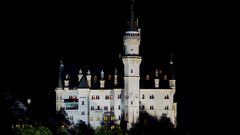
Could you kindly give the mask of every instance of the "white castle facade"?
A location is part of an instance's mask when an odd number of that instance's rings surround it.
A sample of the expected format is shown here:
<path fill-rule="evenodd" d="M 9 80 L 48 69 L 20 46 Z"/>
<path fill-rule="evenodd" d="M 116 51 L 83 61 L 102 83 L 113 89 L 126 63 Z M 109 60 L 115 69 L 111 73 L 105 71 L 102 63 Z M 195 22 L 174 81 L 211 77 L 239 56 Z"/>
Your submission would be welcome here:
<path fill-rule="evenodd" d="M 154 81 L 154 86 L 150 88 L 141 88 L 140 79 L 140 66 L 142 58 L 139 54 L 139 47 L 141 39 L 141 32 L 134 20 L 133 9 L 131 12 L 130 26 L 123 37 L 124 45 L 124 54 L 121 58 L 124 66 L 123 83 L 123 88 L 114 87 L 118 85 L 118 75 L 116 71 L 113 78 L 113 86 L 112 88 L 106 87 L 106 82 L 103 69 L 100 74 L 101 78 L 97 80 L 97 76 L 92 75 L 89 69 L 87 73 L 83 73 L 81 69 L 79 70 L 78 79 L 78 88 L 69 88 L 69 77 L 64 75 L 64 80 L 61 76 L 64 69 L 63 63 L 61 63 L 60 68 L 59 84 L 55 91 L 56 93 L 56 111 L 59 111 L 61 108 L 65 110 L 71 122 L 76 124 L 80 120 L 85 122 L 86 124 L 90 124 L 93 128 L 97 128 L 106 119 L 114 120 L 116 123 L 120 123 L 122 116 L 127 123 L 127 129 L 131 128 L 132 124 L 137 123 L 140 111 L 146 111 L 151 115 L 160 118 L 162 115 L 170 118 L 172 123 L 176 126 L 176 118 L 177 114 L 176 109 L 177 105 L 174 101 L 174 96 L 176 88 L 176 81 L 173 75 L 167 79 L 164 77 L 168 82 L 168 88 L 160 88 L 160 77 L 161 72 L 157 68 L 156 71 Z M 93 83 L 97 82 L 99 83 L 99 88 L 93 87 Z M 173 58 L 170 61 L 170 67 L 173 67 Z"/>

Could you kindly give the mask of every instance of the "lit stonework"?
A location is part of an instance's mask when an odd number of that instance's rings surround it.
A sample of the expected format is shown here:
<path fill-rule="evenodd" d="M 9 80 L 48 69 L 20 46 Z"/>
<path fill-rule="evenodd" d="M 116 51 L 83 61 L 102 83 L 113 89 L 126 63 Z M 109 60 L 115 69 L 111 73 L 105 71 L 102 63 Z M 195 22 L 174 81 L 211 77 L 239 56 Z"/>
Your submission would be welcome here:
<path fill-rule="evenodd" d="M 177 107 L 177 103 L 174 102 L 174 97 L 176 86 L 176 81 L 172 71 L 171 76 L 166 75 L 162 70 L 156 69 L 155 75 L 153 78 L 153 86 L 149 88 L 141 86 L 140 80 L 143 79 L 149 81 L 151 77 L 147 75 L 140 77 L 140 66 L 142 58 L 139 54 L 139 48 L 141 41 L 141 33 L 137 23 L 134 19 L 133 10 L 131 10 L 130 28 L 125 33 L 123 37 L 124 42 L 124 53 L 121 57 L 124 67 L 123 82 L 123 86 L 119 87 L 119 82 L 117 69 L 115 69 L 115 73 L 111 75 L 107 74 L 105 79 L 105 74 L 103 70 L 99 73 L 101 77 L 94 76 L 88 68 L 84 73 L 80 68 L 78 75 L 78 86 L 71 89 L 69 86 L 69 76 L 63 75 L 64 65 L 61 61 L 60 68 L 59 81 L 58 86 L 55 91 L 56 93 L 56 110 L 59 111 L 62 107 L 66 111 L 72 123 L 76 123 L 80 120 L 84 121 L 87 124 L 89 124 L 96 128 L 100 126 L 106 115 L 111 114 L 114 116 L 110 117 L 115 119 L 116 123 L 120 124 L 120 119 L 123 118 L 127 123 L 127 128 L 130 129 L 132 125 L 138 121 L 139 114 L 141 111 L 145 111 L 158 118 L 161 116 L 165 116 L 169 117 L 174 125 L 176 125 Z M 162 88 L 160 84 L 165 81 L 168 81 L 168 87 Z M 107 87 L 106 83 L 112 80 L 112 87 Z M 173 59 L 171 59 L 170 64 L 171 68 L 173 68 Z"/>

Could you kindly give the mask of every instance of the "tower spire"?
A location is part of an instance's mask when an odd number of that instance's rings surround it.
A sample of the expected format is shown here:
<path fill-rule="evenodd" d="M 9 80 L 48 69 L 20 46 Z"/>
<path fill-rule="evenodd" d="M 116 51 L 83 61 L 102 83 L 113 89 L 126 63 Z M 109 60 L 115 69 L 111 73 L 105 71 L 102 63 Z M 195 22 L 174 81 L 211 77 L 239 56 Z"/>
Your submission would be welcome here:
<path fill-rule="evenodd" d="M 57 89 L 58 88 L 59 89 L 63 89 L 63 82 L 62 78 L 63 72 L 64 67 L 63 62 L 64 61 L 60 60 L 60 63 L 59 76 L 58 80 L 59 78 L 58 83 Z"/>
<path fill-rule="evenodd" d="M 170 68 L 171 71 L 171 75 L 169 80 L 169 84 L 170 88 L 174 89 L 175 88 L 176 88 L 175 84 L 176 86 L 176 81 L 174 71 L 173 59 L 174 57 L 173 56 L 173 52 L 171 52 L 170 62 L 170 66 L 171 70 Z"/>
<path fill-rule="evenodd" d="M 174 69 L 173 62 L 174 57 L 173 52 L 171 52 L 170 61 L 171 74 L 171 78 L 169 79 L 175 79 Z"/>
<path fill-rule="evenodd" d="M 134 0 L 131 0 L 131 9 L 130 20 L 129 31 L 137 31 L 137 25 L 138 25 L 136 21 L 135 22 L 134 9 Z"/>

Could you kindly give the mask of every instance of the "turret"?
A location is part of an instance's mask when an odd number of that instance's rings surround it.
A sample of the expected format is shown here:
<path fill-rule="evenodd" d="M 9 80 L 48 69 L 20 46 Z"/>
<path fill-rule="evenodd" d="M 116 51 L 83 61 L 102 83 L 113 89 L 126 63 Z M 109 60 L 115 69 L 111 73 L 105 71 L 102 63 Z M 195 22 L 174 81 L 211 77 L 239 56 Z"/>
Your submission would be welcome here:
<path fill-rule="evenodd" d="M 154 81 L 155 85 L 155 88 L 159 88 L 159 76 L 158 69 L 156 69 L 155 73 L 155 77 Z"/>
<path fill-rule="evenodd" d="M 68 90 L 69 88 L 69 82 L 70 78 L 68 74 L 66 74 L 66 77 L 64 81 L 64 90 Z"/>
<path fill-rule="evenodd" d="M 62 90 L 63 88 L 63 82 L 62 78 L 63 76 L 63 72 L 64 66 L 62 60 L 60 60 L 59 74 L 58 83 L 57 88 L 55 89 Z"/>
<path fill-rule="evenodd" d="M 139 117 L 139 103 L 140 83 L 140 66 L 142 58 L 139 56 L 140 36 L 140 29 L 137 29 L 137 23 L 135 20 L 133 6 L 134 2 L 135 1 L 131 0 L 131 9 L 130 24 L 129 28 L 125 33 L 123 37 L 124 49 L 124 56 L 122 56 L 122 60 L 124 65 L 124 112 L 124 118 L 127 123 L 127 129 L 129 129 L 133 126 L 131 125 L 136 123 Z"/>
<path fill-rule="evenodd" d="M 80 81 L 83 75 L 82 72 L 82 70 L 80 68 L 78 75 L 78 81 Z"/>
<path fill-rule="evenodd" d="M 100 88 L 104 88 L 105 86 L 104 73 L 103 69 L 101 72 L 100 87 Z"/>
<path fill-rule="evenodd" d="M 114 81 L 114 85 L 117 86 L 118 84 L 118 78 L 117 80 L 118 77 L 117 72 L 117 68 L 115 68 Z"/>
<path fill-rule="evenodd" d="M 173 60 L 174 56 L 173 58 L 173 53 L 171 53 L 170 64 L 171 75 L 169 81 L 169 86 L 171 89 L 175 89 L 176 87 L 176 81 L 174 71 L 174 65 Z"/>
<path fill-rule="evenodd" d="M 86 76 L 87 78 L 89 88 L 91 88 L 91 73 L 89 69 Z"/>

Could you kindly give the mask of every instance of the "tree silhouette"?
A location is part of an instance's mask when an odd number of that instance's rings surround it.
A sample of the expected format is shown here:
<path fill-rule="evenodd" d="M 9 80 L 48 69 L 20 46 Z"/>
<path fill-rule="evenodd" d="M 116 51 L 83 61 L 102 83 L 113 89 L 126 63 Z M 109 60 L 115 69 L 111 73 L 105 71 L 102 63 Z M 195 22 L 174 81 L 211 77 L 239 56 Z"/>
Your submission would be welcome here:
<path fill-rule="evenodd" d="M 52 133 L 50 129 L 49 128 L 38 124 L 34 126 L 29 124 L 24 124 L 20 125 L 16 125 L 16 126 L 12 128 L 12 132 L 11 133 L 15 135 L 52 135 Z"/>
<path fill-rule="evenodd" d="M 141 112 L 139 117 L 139 121 L 135 124 L 133 126 L 129 131 L 129 134 L 134 135 L 153 135 L 157 134 L 166 135 L 175 135 L 176 133 L 176 131 L 173 124 L 171 123 L 170 118 L 169 118 L 165 116 L 161 116 L 161 118 L 159 119 L 150 115 L 146 112 Z"/>
<path fill-rule="evenodd" d="M 90 125 L 90 124 L 87 125 L 86 123 L 80 120 L 71 130 L 71 132 L 70 130 L 71 134 L 76 135 L 93 135 L 94 134 L 94 130 Z"/>

